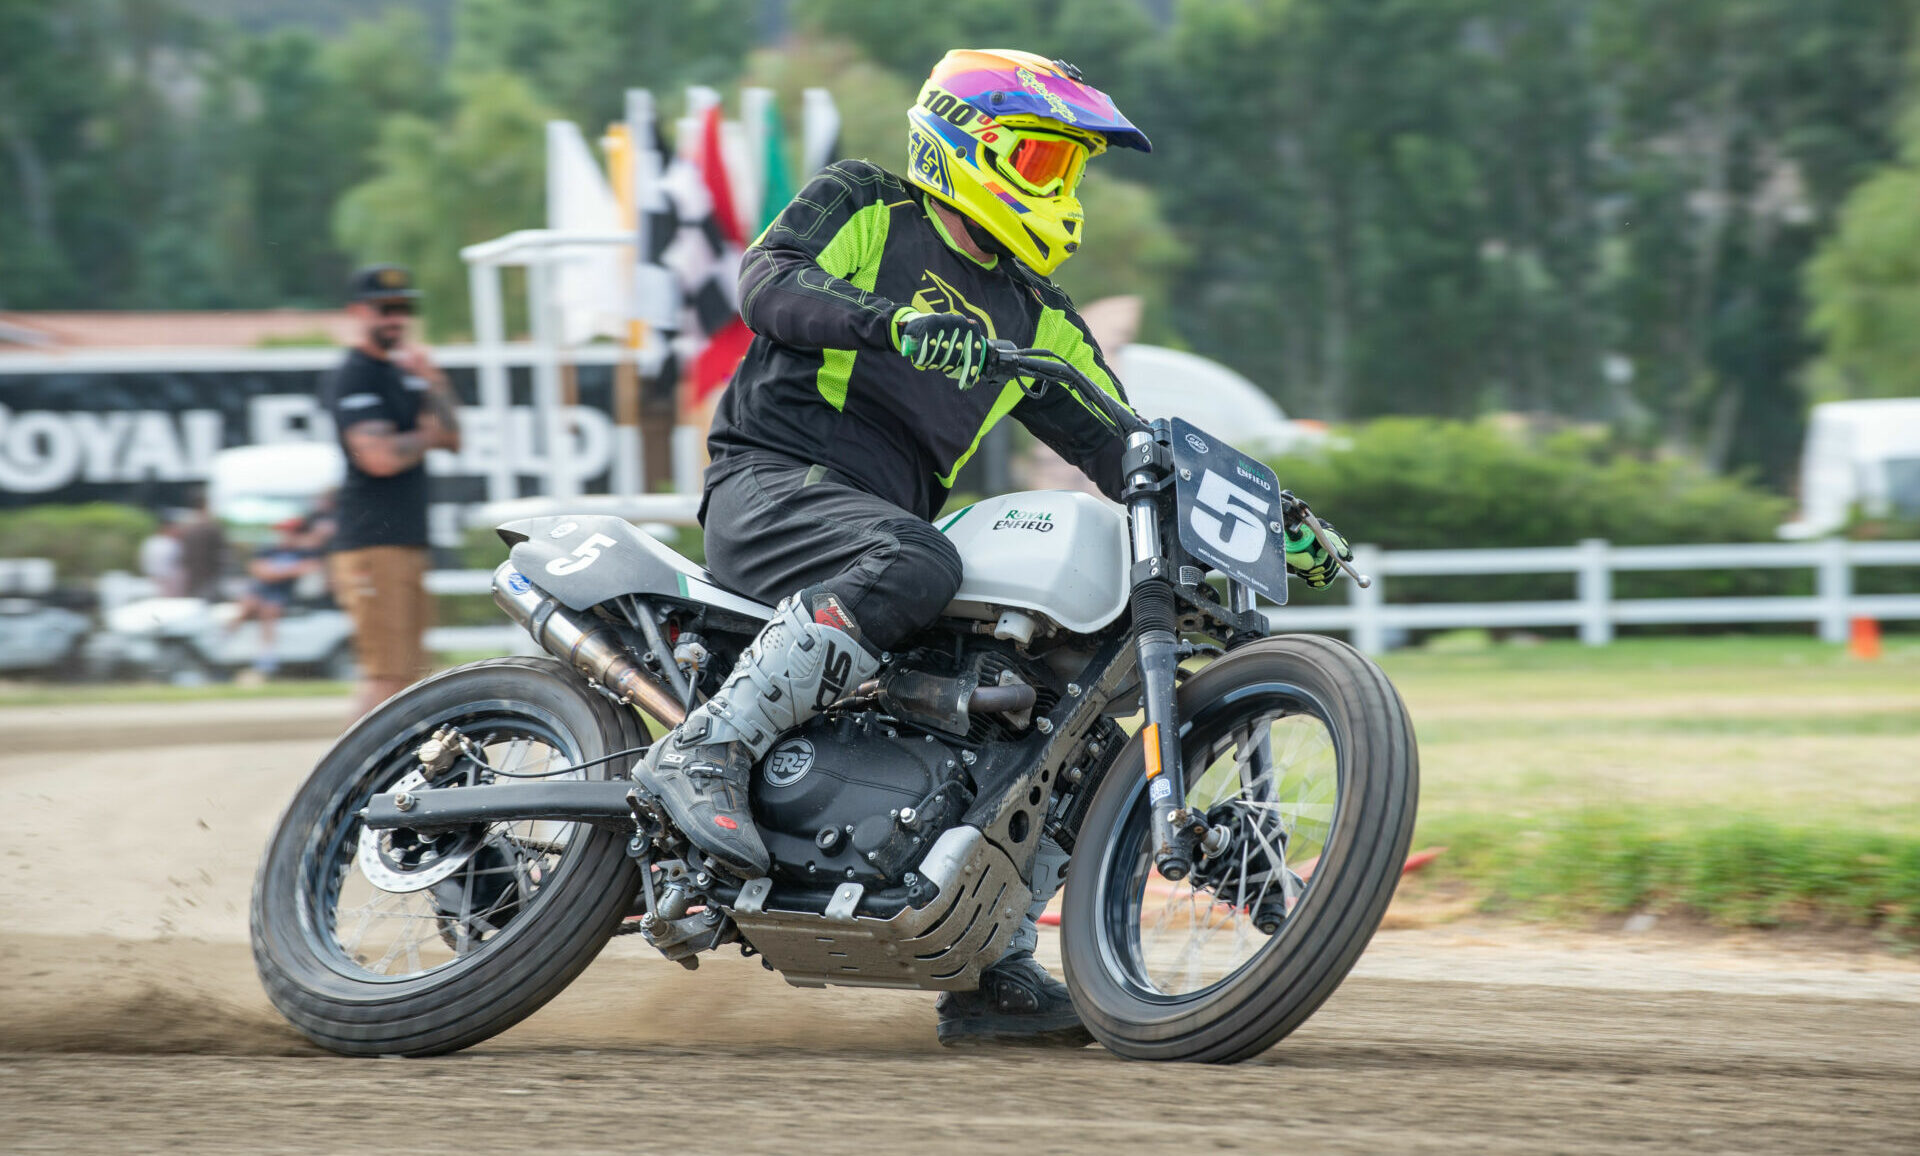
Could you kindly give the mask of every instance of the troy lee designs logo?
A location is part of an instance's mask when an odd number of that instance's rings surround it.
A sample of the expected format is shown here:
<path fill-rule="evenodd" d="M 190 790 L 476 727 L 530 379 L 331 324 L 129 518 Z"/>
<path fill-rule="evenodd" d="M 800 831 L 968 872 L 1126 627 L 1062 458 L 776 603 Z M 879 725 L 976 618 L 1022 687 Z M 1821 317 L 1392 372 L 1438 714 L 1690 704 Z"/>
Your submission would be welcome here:
<path fill-rule="evenodd" d="M 991 528 L 996 531 L 1004 529 L 1029 530 L 1045 533 L 1053 531 L 1055 527 L 1051 512 L 1024 512 L 1017 509 L 1010 509 L 996 521 Z"/>
<path fill-rule="evenodd" d="M 1077 123 L 1077 116 L 1061 97 L 1048 90 L 1036 74 L 1028 68 L 1022 67 L 1017 70 L 1017 75 L 1023 86 L 1044 99 L 1058 118 L 1069 123 Z"/>

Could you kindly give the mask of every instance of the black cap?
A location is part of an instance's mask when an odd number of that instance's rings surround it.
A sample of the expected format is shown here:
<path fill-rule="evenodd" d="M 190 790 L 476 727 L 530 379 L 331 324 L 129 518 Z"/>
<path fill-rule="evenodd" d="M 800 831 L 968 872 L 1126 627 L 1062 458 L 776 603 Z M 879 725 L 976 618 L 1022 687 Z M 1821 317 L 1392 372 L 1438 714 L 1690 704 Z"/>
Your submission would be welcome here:
<path fill-rule="evenodd" d="M 404 267 L 391 264 L 377 264 L 358 269 L 349 282 L 349 299 L 356 302 L 391 299 L 418 299 L 422 294 L 414 288 L 410 271 Z"/>

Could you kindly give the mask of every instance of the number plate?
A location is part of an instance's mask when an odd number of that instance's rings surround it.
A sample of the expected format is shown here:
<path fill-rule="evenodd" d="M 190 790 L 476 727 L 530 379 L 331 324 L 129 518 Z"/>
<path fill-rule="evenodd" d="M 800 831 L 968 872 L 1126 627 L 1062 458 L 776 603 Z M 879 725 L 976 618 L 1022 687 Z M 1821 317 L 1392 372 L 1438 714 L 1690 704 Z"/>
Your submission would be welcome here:
<path fill-rule="evenodd" d="M 1283 537 L 1270 527 L 1282 521 L 1278 498 L 1280 489 L 1276 475 L 1268 467 L 1177 417 L 1171 424 L 1180 543 L 1188 554 L 1247 586 L 1271 602 L 1285 604 L 1287 589 Z"/>

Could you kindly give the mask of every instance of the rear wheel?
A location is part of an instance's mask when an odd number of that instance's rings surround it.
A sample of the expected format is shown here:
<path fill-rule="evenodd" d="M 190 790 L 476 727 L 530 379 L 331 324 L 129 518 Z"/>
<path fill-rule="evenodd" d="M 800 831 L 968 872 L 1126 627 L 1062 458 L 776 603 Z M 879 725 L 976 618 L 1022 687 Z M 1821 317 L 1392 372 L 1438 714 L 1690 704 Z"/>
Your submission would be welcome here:
<path fill-rule="evenodd" d="M 631 905 L 640 879 L 621 835 L 582 823 L 526 822 L 483 824 L 438 835 L 364 828 L 358 814 L 375 794 L 483 784 L 510 778 L 621 778 L 636 756 L 585 766 L 603 756 L 646 745 L 647 733 L 635 712 L 607 701 L 555 660 L 505 657 L 456 668 L 415 685 L 363 718 L 324 756 L 275 829 L 257 876 L 251 910 L 255 960 L 270 999 L 295 1027 L 324 1048 L 355 1055 L 444 1053 L 472 1045 L 512 1026 L 560 992 L 598 953 Z M 415 752 L 442 727 L 453 727 L 475 745 L 429 781 Z"/>
<path fill-rule="evenodd" d="M 1258 642 L 1218 661 L 1184 683 L 1178 697 L 1188 806 L 1206 815 L 1217 849 L 1177 884 L 1153 870 L 1148 795 L 1141 747 L 1131 743 L 1104 779 L 1084 821 L 1063 904 L 1062 945 L 1067 981 L 1085 1024 L 1108 1049 L 1132 1058 L 1234 1062 L 1262 1052 L 1304 1022 L 1343 980 L 1381 921 L 1410 843 L 1417 797 L 1417 754 L 1412 727 L 1397 693 L 1377 666 L 1343 643 L 1311 636 L 1290 636 Z"/>

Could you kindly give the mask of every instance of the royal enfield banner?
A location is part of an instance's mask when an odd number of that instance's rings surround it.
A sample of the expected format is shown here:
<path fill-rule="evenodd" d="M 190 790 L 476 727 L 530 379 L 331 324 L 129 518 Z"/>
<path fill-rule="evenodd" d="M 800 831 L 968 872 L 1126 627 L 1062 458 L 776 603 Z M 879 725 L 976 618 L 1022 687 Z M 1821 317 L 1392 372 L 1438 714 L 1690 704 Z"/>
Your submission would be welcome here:
<path fill-rule="evenodd" d="M 216 453 L 229 447 L 335 439 L 332 424 L 317 398 L 328 368 L 176 368 L 151 371 L 93 368 L 12 372 L 0 358 L 0 509 L 42 503 L 123 502 L 159 511 L 192 503 Z M 519 477 L 517 497 L 540 493 L 551 466 L 536 434 L 540 424 L 531 402 L 530 369 L 511 368 L 512 404 L 503 424 L 492 411 L 476 405 L 475 371 L 457 366 L 445 371 L 461 399 L 462 451 L 430 453 L 436 543 L 451 545 L 459 530 L 461 506 L 487 500 L 486 478 L 503 454 Z M 612 366 L 583 364 L 575 370 L 580 404 L 568 410 L 568 439 L 559 456 L 587 493 L 607 492 L 613 446 L 611 411 Z"/>

